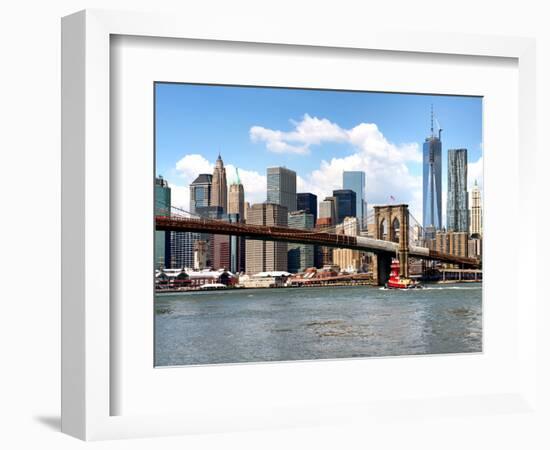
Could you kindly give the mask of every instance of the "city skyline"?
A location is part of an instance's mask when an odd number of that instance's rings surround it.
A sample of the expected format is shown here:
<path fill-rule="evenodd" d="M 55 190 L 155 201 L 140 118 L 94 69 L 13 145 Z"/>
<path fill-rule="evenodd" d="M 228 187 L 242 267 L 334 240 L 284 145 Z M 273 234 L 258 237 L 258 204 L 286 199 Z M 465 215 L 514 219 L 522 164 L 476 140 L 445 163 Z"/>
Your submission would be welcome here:
<path fill-rule="evenodd" d="M 246 200 L 252 204 L 267 200 L 266 168 L 273 166 L 289 168 L 297 173 L 297 192 L 312 192 L 321 201 L 335 190 L 343 188 L 342 177 L 344 171 L 364 171 L 366 175 L 366 200 L 369 206 L 388 202 L 391 195 L 397 202 L 409 204 L 413 215 L 422 218 L 422 144 L 429 131 L 429 111 L 432 104 L 437 118 L 443 128 L 443 174 L 447 171 L 445 154 L 449 148 L 468 148 L 468 191 L 476 178 L 480 190 L 483 185 L 481 143 L 481 99 L 473 97 L 451 97 L 427 95 L 369 93 L 363 92 L 321 91 L 186 85 L 157 84 L 157 174 L 165 177 L 172 188 L 172 201 L 175 206 L 189 208 L 188 185 L 201 173 L 213 173 L 216 160 L 220 153 L 224 159 L 228 186 L 235 180 L 238 166 Z M 230 123 L 222 126 L 219 119 L 233 107 L 231 103 L 240 98 L 249 102 L 239 103 L 240 109 Z M 273 100 L 279 108 L 269 108 L 269 115 L 260 106 L 263 100 Z M 442 190 L 443 203 L 441 209 L 445 217 L 447 185 L 444 176 Z M 219 132 L 202 134 L 206 122 L 210 122 Z M 344 93 L 345 101 L 332 102 L 323 100 L 337 98 Z M 342 103 L 352 105 L 344 110 Z M 188 114 L 193 106 L 195 114 Z M 238 143 L 240 150 L 233 150 Z M 209 111 L 205 113 L 205 102 Z"/>

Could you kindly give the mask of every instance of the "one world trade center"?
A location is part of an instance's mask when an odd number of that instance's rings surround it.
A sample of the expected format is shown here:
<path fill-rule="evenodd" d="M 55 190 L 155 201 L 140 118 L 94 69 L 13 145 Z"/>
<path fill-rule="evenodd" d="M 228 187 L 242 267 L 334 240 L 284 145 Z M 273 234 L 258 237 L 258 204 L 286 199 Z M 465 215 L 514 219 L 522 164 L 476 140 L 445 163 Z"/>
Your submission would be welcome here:
<path fill-rule="evenodd" d="M 438 132 L 435 136 L 433 124 L 434 118 L 432 108 L 431 121 L 431 135 L 427 137 L 423 145 L 423 219 L 424 237 L 429 239 L 435 237 L 435 231 L 441 229 L 442 223 L 442 193 L 441 189 L 442 169 L 441 163 L 442 159 L 441 130 L 438 125 Z"/>

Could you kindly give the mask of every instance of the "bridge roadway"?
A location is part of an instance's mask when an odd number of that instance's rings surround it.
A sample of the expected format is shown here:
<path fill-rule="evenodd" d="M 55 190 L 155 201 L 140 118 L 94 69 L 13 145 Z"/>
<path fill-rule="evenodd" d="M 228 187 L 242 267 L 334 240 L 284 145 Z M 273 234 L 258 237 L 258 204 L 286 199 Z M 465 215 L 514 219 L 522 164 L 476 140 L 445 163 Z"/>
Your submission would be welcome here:
<path fill-rule="evenodd" d="M 359 236 L 353 236 L 324 232 L 317 230 L 296 229 L 276 226 L 266 226 L 241 223 L 231 223 L 213 219 L 155 216 L 156 230 L 163 231 L 197 232 L 238 236 L 259 240 L 279 241 L 293 243 L 319 245 L 329 247 L 350 249 L 370 252 L 375 254 L 395 256 L 398 248 L 398 243 Z M 439 252 L 416 246 L 409 246 L 409 256 L 420 259 L 433 260 L 455 264 L 459 264 L 465 267 L 478 268 L 482 265 L 478 259 L 467 258 Z"/>

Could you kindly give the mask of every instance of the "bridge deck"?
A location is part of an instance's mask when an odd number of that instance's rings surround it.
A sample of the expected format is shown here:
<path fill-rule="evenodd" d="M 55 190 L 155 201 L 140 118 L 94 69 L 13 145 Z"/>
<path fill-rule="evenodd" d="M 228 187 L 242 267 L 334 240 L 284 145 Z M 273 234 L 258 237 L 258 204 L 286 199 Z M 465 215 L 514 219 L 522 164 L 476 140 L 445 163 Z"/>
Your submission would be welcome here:
<path fill-rule="evenodd" d="M 352 236 L 313 230 L 297 229 L 274 226 L 266 226 L 241 223 L 231 223 L 213 219 L 155 216 L 156 230 L 164 231 L 199 232 L 216 234 L 240 236 L 252 239 L 278 241 L 303 244 L 319 245 L 329 247 L 350 249 L 370 252 L 376 254 L 387 254 L 396 255 L 398 243 L 359 236 Z M 480 267 L 480 261 L 476 259 L 466 258 L 434 251 L 421 247 L 410 246 L 409 251 L 409 256 L 428 260 L 435 260 L 472 267 Z"/>

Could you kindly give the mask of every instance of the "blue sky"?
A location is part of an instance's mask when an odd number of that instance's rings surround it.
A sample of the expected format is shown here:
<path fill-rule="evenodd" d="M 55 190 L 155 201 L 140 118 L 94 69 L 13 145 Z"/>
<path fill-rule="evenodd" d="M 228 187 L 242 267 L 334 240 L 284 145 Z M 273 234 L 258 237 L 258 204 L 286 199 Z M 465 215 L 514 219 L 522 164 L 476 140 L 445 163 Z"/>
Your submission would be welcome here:
<path fill-rule="evenodd" d="M 481 186 L 482 99 L 478 97 L 464 97 L 315 90 L 241 87 L 156 83 L 156 171 L 168 180 L 173 189 L 174 204 L 187 208 L 188 204 L 188 185 L 199 172 L 209 170 L 219 152 L 228 168 L 228 183 L 234 176 L 234 168 L 239 167 L 248 201 L 252 203 L 265 200 L 265 169 L 270 166 L 285 166 L 298 172 L 298 191 L 311 191 L 324 198 L 332 189 L 341 187 L 341 170 L 365 170 L 367 174 L 367 200 L 369 204 L 385 203 L 391 194 L 400 202 L 408 202 L 417 218 L 421 213 L 421 146 L 430 130 L 430 109 L 432 104 L 442 130 L 444 186 L 446 179 L 446 153 L 448 148 L 468 148 L 469 184 L 476 178 Z"/>

